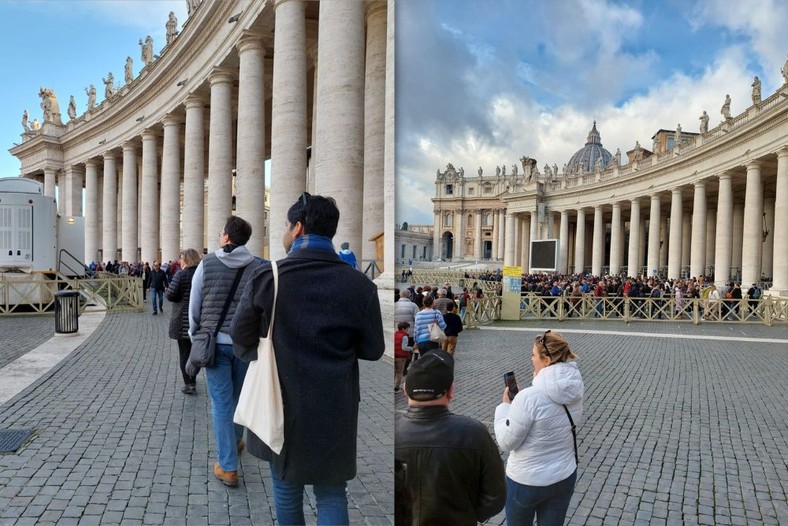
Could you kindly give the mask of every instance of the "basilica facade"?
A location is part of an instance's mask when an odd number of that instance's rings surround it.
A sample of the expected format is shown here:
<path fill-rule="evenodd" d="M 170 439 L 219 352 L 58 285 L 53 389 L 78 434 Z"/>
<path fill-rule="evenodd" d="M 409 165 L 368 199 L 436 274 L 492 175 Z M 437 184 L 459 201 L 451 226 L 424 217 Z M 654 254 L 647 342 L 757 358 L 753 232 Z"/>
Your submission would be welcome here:
<path fill-rule="evenodd" d="M 72 98 L 65 118 L 53 90 L 42 91 L 43 122 L 30 124 L 25 110 L 21 143 L 10 150 L 21 162 L 20 176 L 43 182 L 45 195 L 57 197 L 62 214 L 85 217 L 85 261 L 176 259 L 182 247 L 213 251 L 227 216 L 235 213 L 252 223 L 253 233 L 248 245 L 253 254 L 284 258 L 281 242 L 287 210 L 304 191 L 335 197 L 341 214 L 335 242 L 347 242 L 362 260 L 381 262 L 374 239 L 394 230 L 393 199 L 394 147 L 394 3 L 381 0 L 346 2 L 287 0 L 252 2 L 245 0 L 189 0 L 189 16 L 178 32 L 173 14 L 167 22 L 167 41 L 156 55 L 150 37 L 140 41 L 143 63 L 137 68 L 127 59 L 125 82 L 116 82 L 111 73 L 106 77 L 103 101 L 92 83 L 86 90 L 87 109 Z M 266 160 L 270 160 L 270 196 L 266 196 Z M 393 268 L 393 243 L 386 243 L 386 258 Z M 270 201 L 270 227 L 266 229 L 265 202 Z"/>
<path fill-rule="evenodd" d="M 433 239 L 435 258 L 459 260 L 485 260 L 518 266 L 528 273 L 531 240 L 558 239 L 557 272 L 598 275 L 661 276 L 670 278 L 712 276 L 718 285 L 731 281 L 771 283 L 772 294 L 788 295 L 788 82 L 765 100 L 758 99 L 740 115 L 724 116 L 720 124 L 693 134 L 675 130 L 659 130 L 652 138 L 651 151 L 636 143 L 623 160 L 620 150 L 613 154 L 604 148 L 595 122 L 584 145 L 562 168 L 546 165 L 540 169 L 536 160 L 523 156 L 512 167 L 496 167 L 495 174 L 486 175 L 481 166 L 472 178 L 450 164 L 437 172 Z"/>

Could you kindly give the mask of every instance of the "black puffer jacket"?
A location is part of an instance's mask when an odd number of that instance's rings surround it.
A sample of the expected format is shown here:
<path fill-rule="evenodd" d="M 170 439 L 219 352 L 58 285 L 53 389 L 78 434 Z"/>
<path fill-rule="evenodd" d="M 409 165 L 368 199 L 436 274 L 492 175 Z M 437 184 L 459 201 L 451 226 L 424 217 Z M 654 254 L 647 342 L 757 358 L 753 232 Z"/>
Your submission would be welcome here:
<path fill-rule="evenodd" d="M 189 319 L 188 315 L 189 303 L 192 281 L 196 267 L 188 267 L 177 272 L 175 276 L 170 283 L 165 293 L 166 299 L 174 303 L 171 316 L 169 331 L 169 337 L 173 339 L 189 339 L 188 331 L 189 327 Z"/>
<path fill-rule="evenodd" d="M 395 458 L 406 463 L 407 482 L 412 494 L 412 513 L 414 525 L 433 525 L 474 526 L 499 512 L 504 506 L 506 499 L 505 469 L 499 450 L 485 426 L 476 420 L 451 413 L 446 406 L 428 406 L 424 407 L 410 407 L 405 415 L 397 415 L 395 427 Z"/>

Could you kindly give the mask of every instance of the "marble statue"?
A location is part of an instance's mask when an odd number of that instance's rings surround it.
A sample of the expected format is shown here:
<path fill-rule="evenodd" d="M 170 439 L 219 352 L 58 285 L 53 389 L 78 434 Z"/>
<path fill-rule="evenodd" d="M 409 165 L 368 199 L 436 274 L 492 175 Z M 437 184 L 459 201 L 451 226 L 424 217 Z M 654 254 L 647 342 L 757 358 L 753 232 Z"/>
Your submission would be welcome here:
<path fill-rule="evenodd" d="M 483 170 L 481 166 L 480 166 L 477 172 L 479 177 L 482 177 L 483 175 Z"/>
<path fill-rule="evenodd" d="M 499 177 L 501 175 L 501 171 L 500 166 L 496 165 L 496 177 Z"/>
<path fill-rule="evenodd" d="M 756 75 L 752 84 L 751 83 L 752 91 L 752 98 L 753 104 L 757 106 L 761 103 L 761 82 Z"/>
<path fill-rule="evenodd" d="M 721 109 L 721 113 L 726 120 L 728 120 L 732 119 L 730 110 L 731 100 L 730 95 L 726 93 L 726 97 L 723 105 Z"/>
<path fill-rule="evenodd" d="M 555 162 L 552 168 L 553 169 L 553 173 L 557 176 L 559 172 L 558 171 L 558 167 L 556 163 Z"/>
<path fill-rule="evenodd" d="M 601 173 L 601 172 L 603 168 L 602 163 L 602 159 L 601 157 L 597 157 L 594 168 L 596 174 L 597 173 Z"/>
<path fill-rule="evenodd" d="M 446 172 L 455 172 L 455 169 L 452 163 L 448 163 L 446 167 Z"/>
<path fill-rule="evenodd" d="M 96 95 L 96 89 L 92 83 L 89 88 L 85 88 L 86 93 L 88 96 L 88 111 L 92 111 L 95 107 Z"/>
<path fill-rule="evenodd" d="M 680 123 L 677 126 L 674 137 L 674 147 L 678 147 L 681 143 L 682 135 L 682 129 Z"/>
<path fill-rule="evenodd" d="M 621 159 L 622 155 L 620 149 L 621 148 L 617 148 L 616 152 L 614 156 L 617 167 L 621 165 Z"/>
<path fill-rule="evenodd" d="M 39 131 L 41 127 L 41 125 L 37 119 L 35 118 L 34 118 L 31 124 L 31 129 L 34 131 Z"/>
<path fill-rule="evenodd" d="M 23 113 L 22 120 L 22 124 L 24 132 L 30 131 L 29 120 L 29 115 L 27 110 L 25 109 Z"/>
<path fill-rule="evenodd" d="M 461 166 L 458 172 L 459 177 L 462 178 L 464 177 L 464 168 L 462 167 Z"/>
<path fill-rule="evenodd" d="M 177 19 L 173 11 L 169 12 L 168 20 L 165 25 L 166 29 L 166 44 L 169 45 L 173 42 L 178 33 L 177 28 Z"/>
<path fill-rule="evenodd" d="M 62 125 L 57 97 L 52 89 L 42 87 L 39 92 L 39 96 L 41 99 L 41 107 L 43 111 L 43 119 L 45 123 L 50 122 L 58 125 Z"/>
<path fill-rule="evenodd" d="M 633 160 L 637 161 L 642 159 L 643 157 L 643 149 L 641 145 L 639 143 L 637 140 L 634 149 L 634 151 Z"/>
<path fill-rule="evenodd" d="M 187 16 L 191 16 L 193 12 L 197 9 L 201 2 L 201 0 L 186 0 L 187 6 Z"/>
<path fill-rule="evenodd" d="M 112 72 L 109 72 L 106 79 L 102 78 L 102 81 L 105 85 L 105 99 L 109 100 L 111 98 L 115 95 L 114 78 Z"/>
<path fill-rule="evenodd" d="M 131 83 L 134 77 L 133 72 L 133 61 L 131 57 L 127 56 L 125 67 L 125 83 L 127 84 Z"/>
<path fill-rule="evenodd" d="M 545 178 L 550 179 L 552 174 L 551 173 L 551 167 L 546 163 L 544 167 Z"/>
<path fill-rule="evenodd" d="M 73 95 L 70 96 L 69 104 L 67 112 L 70 120 L 75 120 L 76 118 L 76 103 Z"/>
<path fill-rule="evenodd" d="M 505 177 L 506 175 L 506 167 L 504 163 L 501 167 L 501 175 Z"/>
<path fill-rule="evenodd" d="M 512 173 L 515 178 L 518 174 L 518 168 L 516 163 L 512 165 Z"/>
<path fill-rule="evenodd" d="M 141 58 L 143 63 L 145 67 L 149 65 L 154 61 L 153 50 L 153 42 L 152 38 L 149 34 L 143 43 L 142 39 L 139 40 L 139 44 L 141 48 Z"/>
<path fill-rule="evenodd" d="M 568 175 L 568 170 L 567 165 L 568 164 L 564 163 L 563 168 L 563 172 L 562 172 L 565 176 Z"/>
<path fill-rule="evenodd" d="M 785 63 L 781 70 L 782 75 L 784 79 L 784 84 L 788 84 L 788 58 L 787 58 Z"/>
<path fill-rule="evenodd" d="M 699 117 L 700 123 L 700 133 L 706 133 L 708 132 L 708 128 L 709 116 L 708 116 L 706 111 L 704 110 L 702 115 Z"/>

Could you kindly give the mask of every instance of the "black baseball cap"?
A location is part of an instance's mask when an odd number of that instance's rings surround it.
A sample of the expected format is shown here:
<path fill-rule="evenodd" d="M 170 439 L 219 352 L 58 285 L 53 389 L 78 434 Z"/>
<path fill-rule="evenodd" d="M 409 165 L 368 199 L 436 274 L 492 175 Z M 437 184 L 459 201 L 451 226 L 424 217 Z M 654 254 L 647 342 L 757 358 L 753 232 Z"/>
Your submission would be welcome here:
<path fill-rule="evenodd" d="M 443 350 L 435 350 L 429 352 L 410 365 L 407 374 L 405 385 L 405 389 L 409 398 L 416 401 L 430 401 L 439 398 L 445 394 L 453 382 L 454 361 L 452 356 Z"/>

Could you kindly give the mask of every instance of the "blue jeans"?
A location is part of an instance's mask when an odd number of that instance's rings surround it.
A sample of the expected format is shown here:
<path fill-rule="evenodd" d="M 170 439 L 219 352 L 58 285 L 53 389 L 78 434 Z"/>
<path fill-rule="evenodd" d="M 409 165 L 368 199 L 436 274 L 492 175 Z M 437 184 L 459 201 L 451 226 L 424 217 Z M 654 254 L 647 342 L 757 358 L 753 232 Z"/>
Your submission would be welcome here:
<path fill-rule="evenodd" d="M 317 526 L 329 526 L 348 525 L 349 521 L 346 482 L 338 486 L 314 485 L 313 488 L 316 500 L 317 512 Z M 305 525 L 305 520 L 303 512 L 303 505 L 304 485 L 289 483 L 277 478 L 272 467 L 273 489 L 277 524 L 299 526 Z"/>
<path fill-rule="evenodd" d="M 577 474 L 577 470 L 567 478 L 551 485 L 543 487 L 522 485 L 506 477 L 507 491 L 507 497 L 505 506 L 507 525 L 511 526 L 520 525 L 531 525 L 536 515 L 538 526 L 563 526 L 574 489 Z"/>
<path fill-rule="evenodd" d="M 231 345 L 217 344 L 214 366 L 205 369 L 207 388 L 211 403 L 211 414 L 218 454 L 219 463 L 223 471 L 236 471 L 238 467 L 237 443 L 243 436 L 244 427 L 233 423 L 233 418 L 248 366 L 247 363 L 235 357 Z"/>
<path fill-rule="evenodd" d="M 163 298 L 164 290 L 159 290 L 151 289 L 151 293 L 153 312 L 157 312 L 161 308 L 163 312 Z"/>

